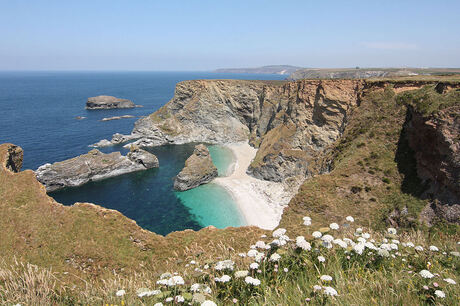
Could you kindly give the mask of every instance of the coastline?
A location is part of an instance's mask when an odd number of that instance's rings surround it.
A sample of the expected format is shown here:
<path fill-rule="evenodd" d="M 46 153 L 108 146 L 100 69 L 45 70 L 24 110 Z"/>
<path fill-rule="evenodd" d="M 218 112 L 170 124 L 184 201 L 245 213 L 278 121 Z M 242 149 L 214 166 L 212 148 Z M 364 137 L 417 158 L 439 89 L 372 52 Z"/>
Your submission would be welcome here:
<path fill-rule="evenodd" d="M 235 158 L 235 163 L 232 165 L 233 171 L 229 176 L 215 178 L 213 182 L 223 187 L 230 193 L 246 221 L 247 225 L 257 226 L 263 229 L 271 230 L 277 227 L 281 219 L 284 207 L 286 207 L 293 194 L 286 190 L 285 186 L 281 183 L 260 180 L 250 176 L 245 172 L 258 151 L 247 143 L 233 143 L 223 145 L 231 150 Z"/>

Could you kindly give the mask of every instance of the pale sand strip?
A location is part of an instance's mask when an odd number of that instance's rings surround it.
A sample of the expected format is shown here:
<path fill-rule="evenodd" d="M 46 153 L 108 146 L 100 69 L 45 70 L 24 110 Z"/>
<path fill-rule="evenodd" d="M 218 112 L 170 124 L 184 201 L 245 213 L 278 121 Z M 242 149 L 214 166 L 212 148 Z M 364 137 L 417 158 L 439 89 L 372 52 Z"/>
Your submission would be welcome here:
<path fill-rule="evenodd" d="M 232 150 L 235 156 L 236 160 L 233 173 L 229 176 L 216 178 L 213 182 L 222 186 L 230 192 L 235 200 L 248 225 L 254 225 L 264 229 L 273 229 L 277 227 L 280 221 L 283 209 L 287 205 L 293 194 L 292 191 L 287 191 L 282 183 L 271 182 L 257 179 L 246 174 L 247 169 L 256 154 L 257 149 L 253 148 L 247 143 L 238 143 L 225 145 Z"/>

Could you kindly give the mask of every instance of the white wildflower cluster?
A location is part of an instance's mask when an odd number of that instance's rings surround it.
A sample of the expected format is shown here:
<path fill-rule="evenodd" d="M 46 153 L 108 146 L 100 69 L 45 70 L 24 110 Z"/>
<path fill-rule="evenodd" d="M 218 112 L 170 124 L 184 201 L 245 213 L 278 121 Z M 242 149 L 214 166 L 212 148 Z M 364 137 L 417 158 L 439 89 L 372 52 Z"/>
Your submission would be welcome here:
<path fill-rule="evenodd" d="M 312 219 L 310 217 L 306 216 L 304 217 L 303 218 L 303 222 L 304 220 L 303 224 L 306 226 L 310 226 L 311 224 Z"/>
<path fill-rule="evenodd" d="M 432 278 L 435 276 L 432 273 L 427 270 L 421 270 L 419 273 L 420 276 L 424 278 Z"/>
<path fill-rule="evenodd" d="M 245 282 L 248 284 L 255 286 L 259 286 L 261 282 L 260 281 L 259 279 L 254 278 L 250 276 L 248 276 L 245 278 Z"/>
<path fill-rule="evenodd" d="M 228 275 L 224 275 L 220 277 L 217 277 L 214 279 L 216 283 L 217 282 L 226 283 L 230 281 L 231 279 L 232 278 Z"/>
<path fill-rule="evenodd" d="M 296 247 L 307 251 L 311 250 L 311 245 L 310 243 L 306 241 L 304 236 L 298 236 L 296 239 Z"/>
<path fill-rule="evenodd" d="M 216 264 L 215 269 L 219 271 L 226 270 L 228 270 L 233 271 L 235 263 L 231 260 L 223 260 L 225 261 L 220 261 Z"/>
<path fill-rule="evenodd" d="M 277 262 L 281 259 L 281 255 L 278 254 L 278 253 L 274 253 L 270 256 L 269 261 L 272 262 Z"/>

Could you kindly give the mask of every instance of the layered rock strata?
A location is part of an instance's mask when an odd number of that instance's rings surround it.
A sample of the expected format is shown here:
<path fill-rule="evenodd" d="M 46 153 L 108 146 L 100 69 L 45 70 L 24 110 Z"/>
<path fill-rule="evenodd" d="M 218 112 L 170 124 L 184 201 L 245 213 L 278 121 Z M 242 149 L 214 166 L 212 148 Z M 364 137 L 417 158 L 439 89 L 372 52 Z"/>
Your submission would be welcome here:
<path fill-rule="evenodd" d="M 214 179 L 218 175 L 218 171 L 214 164 L 213 164 L 211 156 L 208 149 L 205 145 L 201 144 L 196 146 L 192 155 L 185 161 L 185 167 L 181 171 L 174 179 L 174 189 L 176 190 L 183 191 L 194 188 L 200 185 L 208 183 Z"/>
<path fill-rule="evenodd" d="M 37 179 L 45 186 L 47 191 L 55 191 L 62 188 L 79 186 L 88 182 L 99 180 L 127 173 L 153 168 L 159 166 L 158 160 L 155 155 L 140 149 L 134 149 L 126 156 L 122 156 L 120 152 L 114 152 L 109 154 L 105 154 L 94 148 L 86 154 L 71 159 L 51 164 L 46 164 L 39 167 L 35 172 Z"/>
<path fill-rule="evenodd" d="M 100 96 L 92 97 L 88 98 L 87 102 L 86 103 L 86 109 L 94 110 L 95 109 L 103 109 L 124 108 L 133 108 L 137 106 L 130 100 L 126 99 L 122 99 L 111 96 L 102 95 Z"/>
<path fill-rule="evenodd" d="M 358 101 L 358 93 L 362 85 L 361 80 L 304 80 L 295 82 L 271 81 L 217 80 L 196 80 L 177 83 L 174 98 L 155 113 L 137 121 L 131 135 L 114 135 L 113 144 L 137 139 L 133 144 L 143 147 L 194 142 L 219 143 L 244 142 L 249 140 L 252 146 L 260 149 L 248 171 L 255 177 L 279 182 L 290 176 L 308 176 L 312 173 L 308 168 L 313 158 L 336 140 L 342 133 L 347 121 L 348 114 Z"/>

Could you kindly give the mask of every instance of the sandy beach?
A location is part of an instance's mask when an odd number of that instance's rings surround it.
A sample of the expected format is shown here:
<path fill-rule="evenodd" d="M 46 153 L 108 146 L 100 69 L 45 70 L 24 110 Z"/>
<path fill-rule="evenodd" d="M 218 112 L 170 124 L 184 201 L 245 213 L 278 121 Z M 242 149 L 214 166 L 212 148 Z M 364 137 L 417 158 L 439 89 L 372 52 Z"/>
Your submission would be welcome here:
<path fill-rule="evenodd" d="M 277 227 L 280 221 L 283 209 L 288 203 L 292 196 L 292 192 L 286 191 L 282 183 L 278 183 L 260 180 L 246 174 L 247 169 L 256 154 L 257 149 L 253 148 L 247 143 L 238 143 L 225 145 L 233 151 L 236 161 L 233 172 L 230 176 L 216 178 L 213 182 L 222 186 L 228 190 L 232 195 L 248 225 L 254 225 L 264 229 L 273 229 Z"/>

